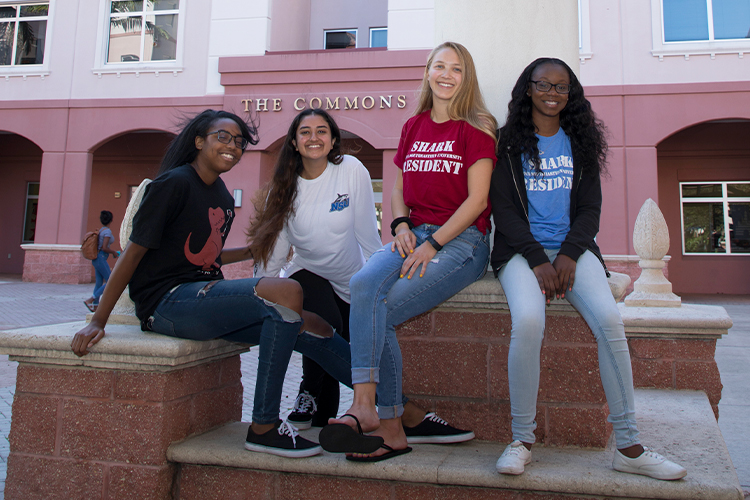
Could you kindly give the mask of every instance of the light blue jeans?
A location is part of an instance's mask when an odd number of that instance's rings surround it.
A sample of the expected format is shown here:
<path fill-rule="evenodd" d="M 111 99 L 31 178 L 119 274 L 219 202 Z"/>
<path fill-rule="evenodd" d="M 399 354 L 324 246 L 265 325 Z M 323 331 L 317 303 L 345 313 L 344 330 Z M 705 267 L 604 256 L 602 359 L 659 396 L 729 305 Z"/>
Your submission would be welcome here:
<path fill-rule="evenodd" d="M 337 380 L 351 387 L 350 355 L 349 344 L 337 334 L 330 338 L 323 338 L 300 332 L 301 317 L 285 307 L 273 305 L 255 294 L 255 287 L 261 278 L 185 283 L 174 288 L 165 294 L 149 321 L 149 327 L 152 331 L 174 337 L 195 340 L 206 340 L 220 338 L 229 341 L 259 345 L 259 362 L 257 372 L 252 420 L 258 424 L 271 424 L 278 420 L 284 380 L 291 354 L 295 350 L 314 360 Z"/>
<path fill-rule="evenodd" d="M 481 233 L 475 226 L 471 226 L 445 245 L 429 264 L 423 278 L 419 277 L 418 270 L 411 279 L 398 277 L 404 260 L 397 251 L 392 253 L 390 243 L 374 253 L 365 265 L 350 281 L 351 296 L 350 335 L 352 355 L 352 383 L 377 383 L 378 412 L 381 419 L 399 418 L 403 412 L 402 383 L 402 358 L 395 331 L 397 325 L 438 305 L 483 276 L 486 270 L 489 256 L 489 237 Z M 418 245 L 424 242 L 425 238 L 438 230 L 440 226 L 424 224 L 413 229 Z"/>
<path fill-rule="evenodd" d="M 95 270 L 95 279 L 96 277 L 95 287 L 92 296 L 94 300 L 93 304 L 98 305 L 100 299 L 110 275 L 111 271 L 107 261 L 109 254 L 99 249 L 96 259 L 91 262 Z"/>
<path fill-rule="evenodd" d="M 577 261 L 573 290 L 566 292 L 565 297 L 578 311 L 590 327 L 597 341 L 600 376 L 610 412 L 608 421 L 612 423 L 618 450 L 639 443 L 635 414 L 632 370 L 624 326 L 616 304 L 609 287 L 601 262 L 592 252 L 586 250 Z M 534 443 L 536 406 L 540 375 L 540 354 L 545 325 L 545 297 L 541 291 L 535 275 L 525 258 L 517 253 L 500 271 L 498 275 L 507 299 L 511 314 L 512 326 L 508 365 L 513 439 L 529 443 Z M 559 249 L 545 250 L 552 263 Z M 569 363 L 576 363 L 573 358 Z"/>

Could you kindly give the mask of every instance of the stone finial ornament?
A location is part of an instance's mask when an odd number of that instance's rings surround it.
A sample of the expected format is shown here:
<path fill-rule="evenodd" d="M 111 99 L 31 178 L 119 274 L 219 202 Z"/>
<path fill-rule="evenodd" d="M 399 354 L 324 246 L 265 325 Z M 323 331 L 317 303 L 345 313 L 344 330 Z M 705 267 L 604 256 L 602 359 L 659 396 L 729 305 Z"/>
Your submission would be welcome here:
<path fill-rule="evenodd" d="M 134 217 L 141 203 L 146 187 L 151 181 L 150 179 L 144 179 L 136 190 L 131 199 L 126 210 L 124 218 L 120 227 L 120 247 L 124 249 L 129 241 L 129 237 L 132 231 Z M 116 304 L 108 320 L 108 324 L 125 324 L 138 325 L 141 324 L 135 314 L 135 307 L 134 302 L 130 299 L 128 286 L 126 287 Z"/>
<path fill-rule="evenodd" d="M 672 285 L 665 277 L 662 270 L 665 264 L 663 258 L 669 250 L 669 237 L 667 224 L 660 210 L 655 202 L 650 198 L 645 201 L 640 210 L 635 223 L 633 238 L 634 249 L 640 258 L 639 265 L 642 269 L 641 275 L 634 284 L 634 291 L 624 299 L 626 306 L 645 307 L 681 307 L 681 298 L 672 292 Z"/>

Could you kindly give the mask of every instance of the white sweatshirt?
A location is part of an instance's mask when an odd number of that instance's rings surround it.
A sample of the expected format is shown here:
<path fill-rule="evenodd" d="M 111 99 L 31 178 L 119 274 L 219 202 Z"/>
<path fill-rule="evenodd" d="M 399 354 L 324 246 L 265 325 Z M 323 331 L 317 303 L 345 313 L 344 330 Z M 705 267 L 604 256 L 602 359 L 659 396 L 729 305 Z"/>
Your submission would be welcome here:
<path fill-rule="evenodd" d="M 328 280 L 341 299 L 350 302 L 349 281 L 354 274 L 361 269 L 365 262 L 382 244 L 378 233 L 371 179 L 367 170 L 357 158 L 344 154 L 342 164 L 336 165 L 329 162 L 324 172 L 315 179 L 309 180 L 298 177 L 295 211 L 278 237 L 275 246 L 265 267 L 256 266 L 255 277 L 288 277 L 303 268 Z M 290 246 L 294 246 L 294 255 L 291 262 L 287 263 Z"/>

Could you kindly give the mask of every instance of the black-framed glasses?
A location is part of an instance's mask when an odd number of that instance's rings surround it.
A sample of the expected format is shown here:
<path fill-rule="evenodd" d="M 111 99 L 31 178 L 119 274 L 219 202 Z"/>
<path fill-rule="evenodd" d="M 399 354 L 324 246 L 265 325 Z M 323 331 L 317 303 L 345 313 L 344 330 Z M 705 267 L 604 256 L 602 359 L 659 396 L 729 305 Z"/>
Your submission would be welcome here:
<path fill-rule="evenodd" d="M 226 144 L 230 144 L 231 141 L 234 140 L 235 146 L 240 149 L 244 151 L 248 144 L 248 140 L 240 135 L 235 136 L 227 131 L 223 130 L 219 130 L 206 134 L 207 136 L 215 134 L 217 135 L 217 140 L 222 143 Z"/>
<path fill-rule="evenodd" d="M 570 91 L 570 84 L 560 84 L 552 85 L 551 83 L 544 81 L 530 81 L 528 82 L 535 84 L 536 89 L 541 92 L 548 92 L 554 87 L 557 93 L 562 94 L 568 94 Z"/>

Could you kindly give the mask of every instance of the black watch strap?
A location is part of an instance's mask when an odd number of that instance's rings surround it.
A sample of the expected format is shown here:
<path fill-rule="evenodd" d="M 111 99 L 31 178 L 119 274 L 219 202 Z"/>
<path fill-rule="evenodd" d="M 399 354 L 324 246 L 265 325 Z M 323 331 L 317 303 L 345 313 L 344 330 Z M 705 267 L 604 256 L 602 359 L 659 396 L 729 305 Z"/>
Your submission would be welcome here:
<path fill-rule="evenodd" d="M 438 243 L 433 237 L 434 236 L 430 235 L 426 237 L 426 241 L 430 243 L 433 248 L 437 251 L 439 251 L 444 247 Z"/>
<path fill-rule="evenodd" d="M 395 219 L 394 219 L 391 224 L 391 230 L 392 236 L 396 236 L 395 230 L 398 225 L 402 223 L 407 223 L 408 226 L 410 230 L 414 228 L 414 225 L 409 217 L 399 217 Z"/>

